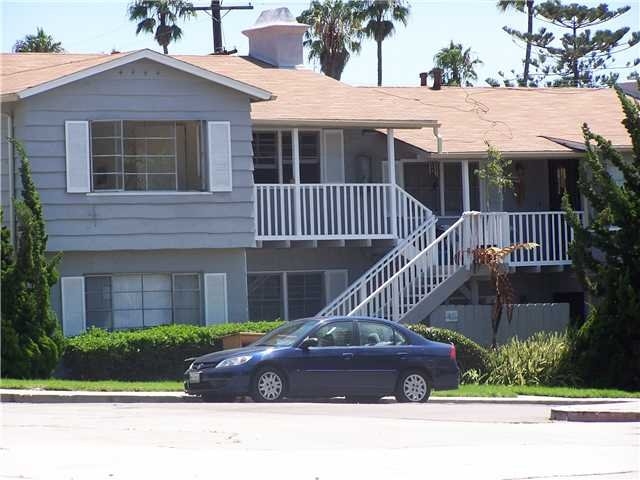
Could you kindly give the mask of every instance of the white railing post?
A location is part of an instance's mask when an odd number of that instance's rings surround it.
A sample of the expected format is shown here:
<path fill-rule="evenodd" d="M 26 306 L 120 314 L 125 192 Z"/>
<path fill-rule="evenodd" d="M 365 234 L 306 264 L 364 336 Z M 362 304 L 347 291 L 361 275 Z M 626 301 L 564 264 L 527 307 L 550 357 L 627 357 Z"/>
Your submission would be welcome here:
<path fill-rule="evenodd" d="M 398 237 L 397 224 L 397 198 L 396 183 L 395 160 L 394 129 L 389 127 L 387 130 L 387 157 L 388 177 L 388 181 L 390 185 L 390 221 L 391 233 L 394 237 Z"/>
<path fill-rule="evenodd" d="M 292 165 L 295 188 L 294 192 L 295 226 L 295 235 L 302 235 L 301 208 L 300 174 L 299 142 L 299 132 L 298 128 L 292 128 Z"/>
<path fill-rule="evenodd" d="M 462 194 L 463 212 L 470 211 L 470 194 L 469 177 L 469 173 L 468 160 L 463 160 L 462 163 L 461 173 L 462 177 Z"/>

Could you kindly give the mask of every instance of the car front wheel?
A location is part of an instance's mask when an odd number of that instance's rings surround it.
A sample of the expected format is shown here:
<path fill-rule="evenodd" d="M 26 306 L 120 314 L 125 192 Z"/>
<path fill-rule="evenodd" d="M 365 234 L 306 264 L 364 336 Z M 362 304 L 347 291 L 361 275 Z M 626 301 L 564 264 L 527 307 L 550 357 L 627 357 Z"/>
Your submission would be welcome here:
<path fill-rule="evenodd" d="M 427 376 L 422 372 L 418 370 L 411 370 L 403 373 L 399 380 L 396 392 L 396 400 L 403 403 L 407 402 L 416 403 L 426 402 L 429 398 L 431 387 Z"/>
<path fill-rule="evenodd" d="M 251 397 L 256 402 L 276 402 L 282 400 L 285 392 L 286 383 L 283 375 L 276 369 L 268 367 L 260 370 L 256 373 L 253 383 Z"/>

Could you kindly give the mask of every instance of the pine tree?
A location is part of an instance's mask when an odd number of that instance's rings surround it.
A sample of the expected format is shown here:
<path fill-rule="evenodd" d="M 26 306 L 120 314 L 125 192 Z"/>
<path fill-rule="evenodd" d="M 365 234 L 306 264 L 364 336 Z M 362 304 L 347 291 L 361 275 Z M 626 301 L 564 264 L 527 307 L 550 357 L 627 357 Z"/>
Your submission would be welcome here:
<path fill-rule="evenodd" d="M 2 282 L 2 376 L 21 378 L 41 378 L 49 376 L 57 364 L 62 351 L 63 339 L 58 321 L 51 307 L 50 296 L 50 288 L 59 280 L 56 268 L 61 256 L 56 254 L 50 261 L 46 256 L 47 237 L 43 213 L 39 196 L 32 178 L 28 159 L 23 147 L 18 141 L 10 140 L 21 159 L 22 200 L 14 201 L 18 224 L 18 237 L 15 255 L 11 255 L 7 229 L 3 229 Z"/>
<path fill-rule="evenodd" d="M 629 5 L 611 11 L 606 4 L 590 7 L 574 3 L 565 5 L 558 0 L 549 0 L 535 7 L 536 17 L 561 29 L 568 32 L 557 38 L 544 28 L 532 37 L 527 36 L 522 39 L 530 40 L 538 51 L 538 60 L 532 60 L 532 65 L 544 72 L 559 76 L 559 80 L 554 83 L 559 86 L 585 86 L 590 87 L 615 83 L 618 75 L 604 72 L 615 60 L 614 54 L 634 47 L 640 40 L 640 32 L 632 32 L 628 38 L 629 27 L 620 28 L 614 31 L 606 29 L 592 30 L 596 27 L 627 13 L 630 9 Z M 552 62 L 547 67 L 543 66 L 547 62 Z"/>
<path fill-rule="evenodd" d="M 564 208 L 575 233 L 575 239 L 569 250 L 573 264 L 585 288 L 590 294 L 594 303 L 585 323 L 580 327 L 572 346 L 571 361 L 586 384 L 602 387 L 615 387 L 640 390 L 640 275 L 640 235 L 637 230 L 640 223 L 640 116 L 637 104 L 617 89 L 625 116 L 623 123 L 631 136 L 633 151 L 631 158 L 626 158 L 612 146 L 611 142 L 593 132 L 584 123 L 583 132 L 587 151 L 578 186 L 595 213 L 588 226 L 583 228 L 566 195 L 563 200 Z M 621 171 L 624 181 L 621 185 L 617 185 L 606 168 L 611 165 Z"/>

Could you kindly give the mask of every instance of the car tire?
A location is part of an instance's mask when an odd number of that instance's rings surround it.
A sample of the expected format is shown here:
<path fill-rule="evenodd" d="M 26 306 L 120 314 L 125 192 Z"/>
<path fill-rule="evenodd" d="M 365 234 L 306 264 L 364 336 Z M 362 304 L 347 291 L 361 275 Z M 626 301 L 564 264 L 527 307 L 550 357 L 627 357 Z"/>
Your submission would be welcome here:
<path fill-rule="evenodd" d="M 259 370 L 255 375 L 252 382 L 251 395 L 254 402 L 264 402 L 268 403 L 281 401 L 284 397 L 286 389 L 286 381 L 284 376 L 278 369 L 271 367 L 266 367 Z"/>
<path fill-rule="evenodd" d="M 429 378 L 423 371 L 417 370 L 410 370 L 403 372 L 399 379 L 396 391 L 396 400 L 400 403 L 422 403 L 427 401 L 430 395 L 431 390 L 431 386 Z"/>
<path fill-rule="evenodd" d="M 346 401 L 350 403 L 354 403 L 369 404 L 378 403 L 379 401 L 382 397 L 378 396 L 362 396 L 358 395 L 356 396 L 346 396 Z"/>

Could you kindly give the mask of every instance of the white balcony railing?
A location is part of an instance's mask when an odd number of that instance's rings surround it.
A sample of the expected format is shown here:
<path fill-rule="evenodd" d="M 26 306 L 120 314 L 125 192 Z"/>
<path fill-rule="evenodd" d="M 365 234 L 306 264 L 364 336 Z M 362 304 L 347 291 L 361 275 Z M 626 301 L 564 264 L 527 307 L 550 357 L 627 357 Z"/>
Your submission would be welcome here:
<path fill-rule="evenodd" d="M 255 197 L 256 240 L 283 240 L 388 239 L 405 238 L 432 216 L 431 211 L 396 185 L 383 184 L 255 184 Z"/>

